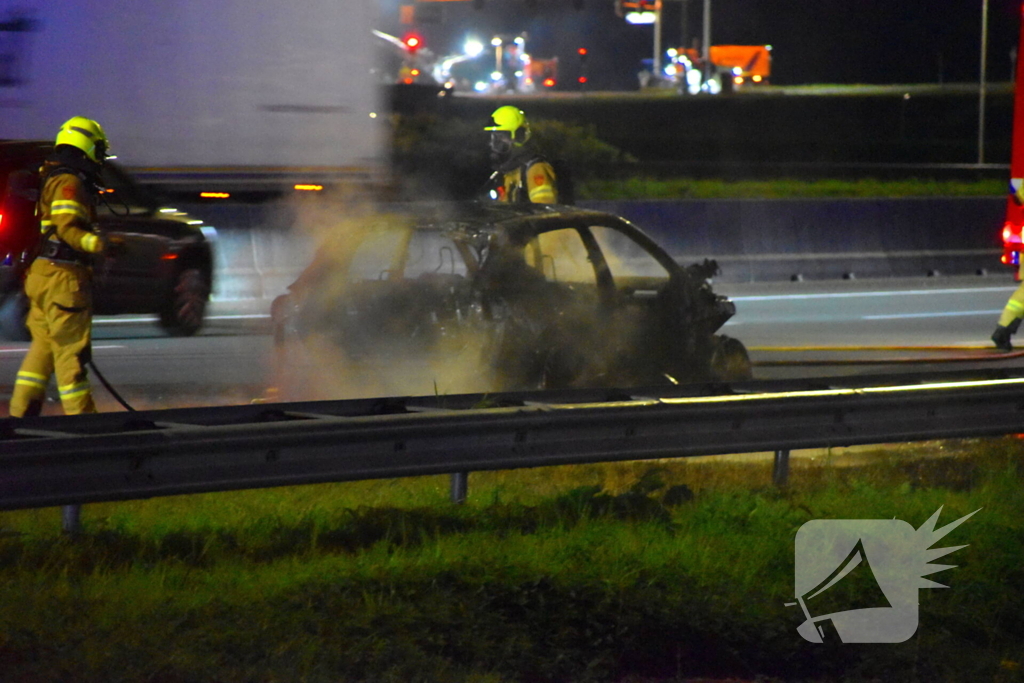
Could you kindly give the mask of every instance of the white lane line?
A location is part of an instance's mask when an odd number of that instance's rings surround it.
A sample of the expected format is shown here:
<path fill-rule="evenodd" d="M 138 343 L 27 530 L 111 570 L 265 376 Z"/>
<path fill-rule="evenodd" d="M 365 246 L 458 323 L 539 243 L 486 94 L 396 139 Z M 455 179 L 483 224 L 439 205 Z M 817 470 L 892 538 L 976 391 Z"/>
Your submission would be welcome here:
<path fill-rule="evenodd" d="M 959 294 L 982 292 L 999 292 L 1008 293 L 1014 291 L 1016 287 L 981 287 L 977 288 L 942 289 L 932 290 L 899 290 L 893 291 L 859 292 L 814 293 L 804 294 L 766 295 L 736 296 L 728 297 L 733 301 L 763 301 L 817 299 L 870 297 L 890 297 L 897 296 L 920 295 Z"/>
<path fill-rule="evenodd" d="M 271 314 L 236 314 L 234 315 L 229 315 L 207 316 L 204 320 L 232 320 L 255 319 L 269 319 Z"/>
<path fill-rule="evenodd" d="M 115 325 L 141 323 L 151 323 L 157 320 L 157 316 L 150 316 L 148 317 L 118 317 L 93 320 L 93 325 Z M 272 316 L 268 314 L 238 314 L 236 315 L 228 315 L 206 316 L 204 321 L 231 320 L 258 319 L 268 319 Z"/>
<path fill-rule="evenodd" d="M 25 353 L 28 347 L 22 347 L 18 348 L 0 348 L 0 354 L 11 353 Z M 101 345 L 99 346 L 93 346 L 92 349 L 94 350 L 121 349 L 126 348 L 122 345 Z"/>
<path fill-rule="evenodd" d="M 997 310 L 979 311 L 945 312 L 921 313 L 889 314 L 887 315 L 875 315 L 861 316 L 861 320 L 881 320 L 896 319 L 919 318 L 961 317 L 972 316 L 979 316 L 983 315 L 988 316 L 998 315 L 1002 312 L 1002 308 Z"/>
<path fill-rule="evenodd" d="M 151 317 L 125 318 L 120 318 L 98 319 L 94 318 L 93 323 L 94 326 L 99 325 L 107 325 L 131 323 L 144 322 L 148 323 L 157 321 L 156 315 Z"/>

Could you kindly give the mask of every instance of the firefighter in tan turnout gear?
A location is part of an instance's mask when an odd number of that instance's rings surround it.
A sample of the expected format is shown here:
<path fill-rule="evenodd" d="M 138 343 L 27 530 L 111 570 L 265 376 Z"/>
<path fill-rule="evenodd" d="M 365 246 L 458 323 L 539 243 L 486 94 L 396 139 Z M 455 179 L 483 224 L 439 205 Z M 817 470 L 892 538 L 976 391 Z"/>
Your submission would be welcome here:
<path fill-rule="evenodd" d="M 51 375 L 56 374 L 58 390 L 65 414 L 96 413 L 85 366 L 91 354 L 92 293 L 91 255 L 101 253 L 106 245 L 104 238 L 94 230 L 100 170 L 107 155 L 108 143 L 103 130 L 97 122 L 83 117 L 74 117 L 62 125 L 56 138 L 54 151 L 40 170 L 42 181 L 38 209 L 44 238 L 39 255 L 30 266 L 24 284 L 30 307 L 27 320 L 32 342 L 18 372 L 10 405 L 10 414 L 15 417 L 39 415 Z"/>
<path fill-rule="evenodd" d="M 531 136 L 530 127 L 524 113 L 515 106 L 507 105 L 496 109 L 491 116 L 495 125 L 484 128 L 491 133 L 490 142 L 491 157 L 495 170 L 491 178 L 491 196 L 501 202 L 513 202 L 552 204 L 559 202 L 554 168 L 544 157 L 531 150 L 526 144 Z"/>

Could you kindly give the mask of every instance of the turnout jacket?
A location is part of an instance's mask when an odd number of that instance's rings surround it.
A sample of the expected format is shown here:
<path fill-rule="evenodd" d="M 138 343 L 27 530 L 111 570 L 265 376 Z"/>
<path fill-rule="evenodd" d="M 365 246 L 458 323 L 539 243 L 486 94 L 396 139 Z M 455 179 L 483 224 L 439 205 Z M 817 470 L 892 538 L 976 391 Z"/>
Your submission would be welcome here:
<path fill-rule="evenodd" d="M 78 252 L 92 254 L 102 252 L 104 246 L 102 238 L 92 229 L 96 218 L 95 201 L 91 191 L 77 174 L 69 172 L 63 172 L 47 178 L 42 189 L 40 198 L 41 218 L 41 229 L 44 233 L 50 233 L 48 242 L 62 243 Z M 42 169 L 45 173 L 49 169 L 50 163 Z M 47 248 L 44 246 L 43 257 L 46 258 Z"/>

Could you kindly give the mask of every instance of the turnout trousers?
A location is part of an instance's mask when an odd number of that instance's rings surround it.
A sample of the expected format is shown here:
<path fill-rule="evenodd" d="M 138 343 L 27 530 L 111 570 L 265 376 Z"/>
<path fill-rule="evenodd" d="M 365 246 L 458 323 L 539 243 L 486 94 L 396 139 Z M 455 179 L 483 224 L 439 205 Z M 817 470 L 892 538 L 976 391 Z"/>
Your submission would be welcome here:
<path fill-rule="evenodd" d="M 1010 326 L 1014 321 L 1024 317 L 1024 280 L 1018 288 L 1011 296 L 1004 308 L 998 322 L 999 326 L 1006 327 Z"/>
<path fill-rule="evenodd" d="M 56 374 L 58 389 L 65 414 L 96 413 L 85 365 L 90 360 L 92 311 L 91 274 L 88 268 L 73 264 L 58 263 L 39 257 L 31 266 L 25 282 L 25 291 L 30 303 L 27 324 L 32 340 L 30 348 L 19 369 L 10 405 L 11 417 L 36 416 L 41 410 L 50 376 Z"/>

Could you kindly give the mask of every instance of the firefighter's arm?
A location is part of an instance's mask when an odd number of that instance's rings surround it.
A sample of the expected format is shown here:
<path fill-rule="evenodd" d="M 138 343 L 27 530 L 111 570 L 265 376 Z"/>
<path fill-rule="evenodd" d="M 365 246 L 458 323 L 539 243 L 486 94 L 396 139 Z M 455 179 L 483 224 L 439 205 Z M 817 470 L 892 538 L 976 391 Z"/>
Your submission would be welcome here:
<path fill-rule="evenodd" d="M 554 204 L 558 201 L 554 170 L 550 163 L 543 161 L 538 161 L 527 169 L 526 186 L 528 190 L 529 199 L 531 203 Z"/>
<path fill-rule="evenodd" d="M 65 243 L 77 250 L 87 253 L 101 253 L 105 246 L 104 239 L 91 230 L 92 212 L 88 193 L 83 183 L 77 176 L 70 174 L 62 174 L 52 179 L 50 214 L 50 220 L 57 236 Z"/>

